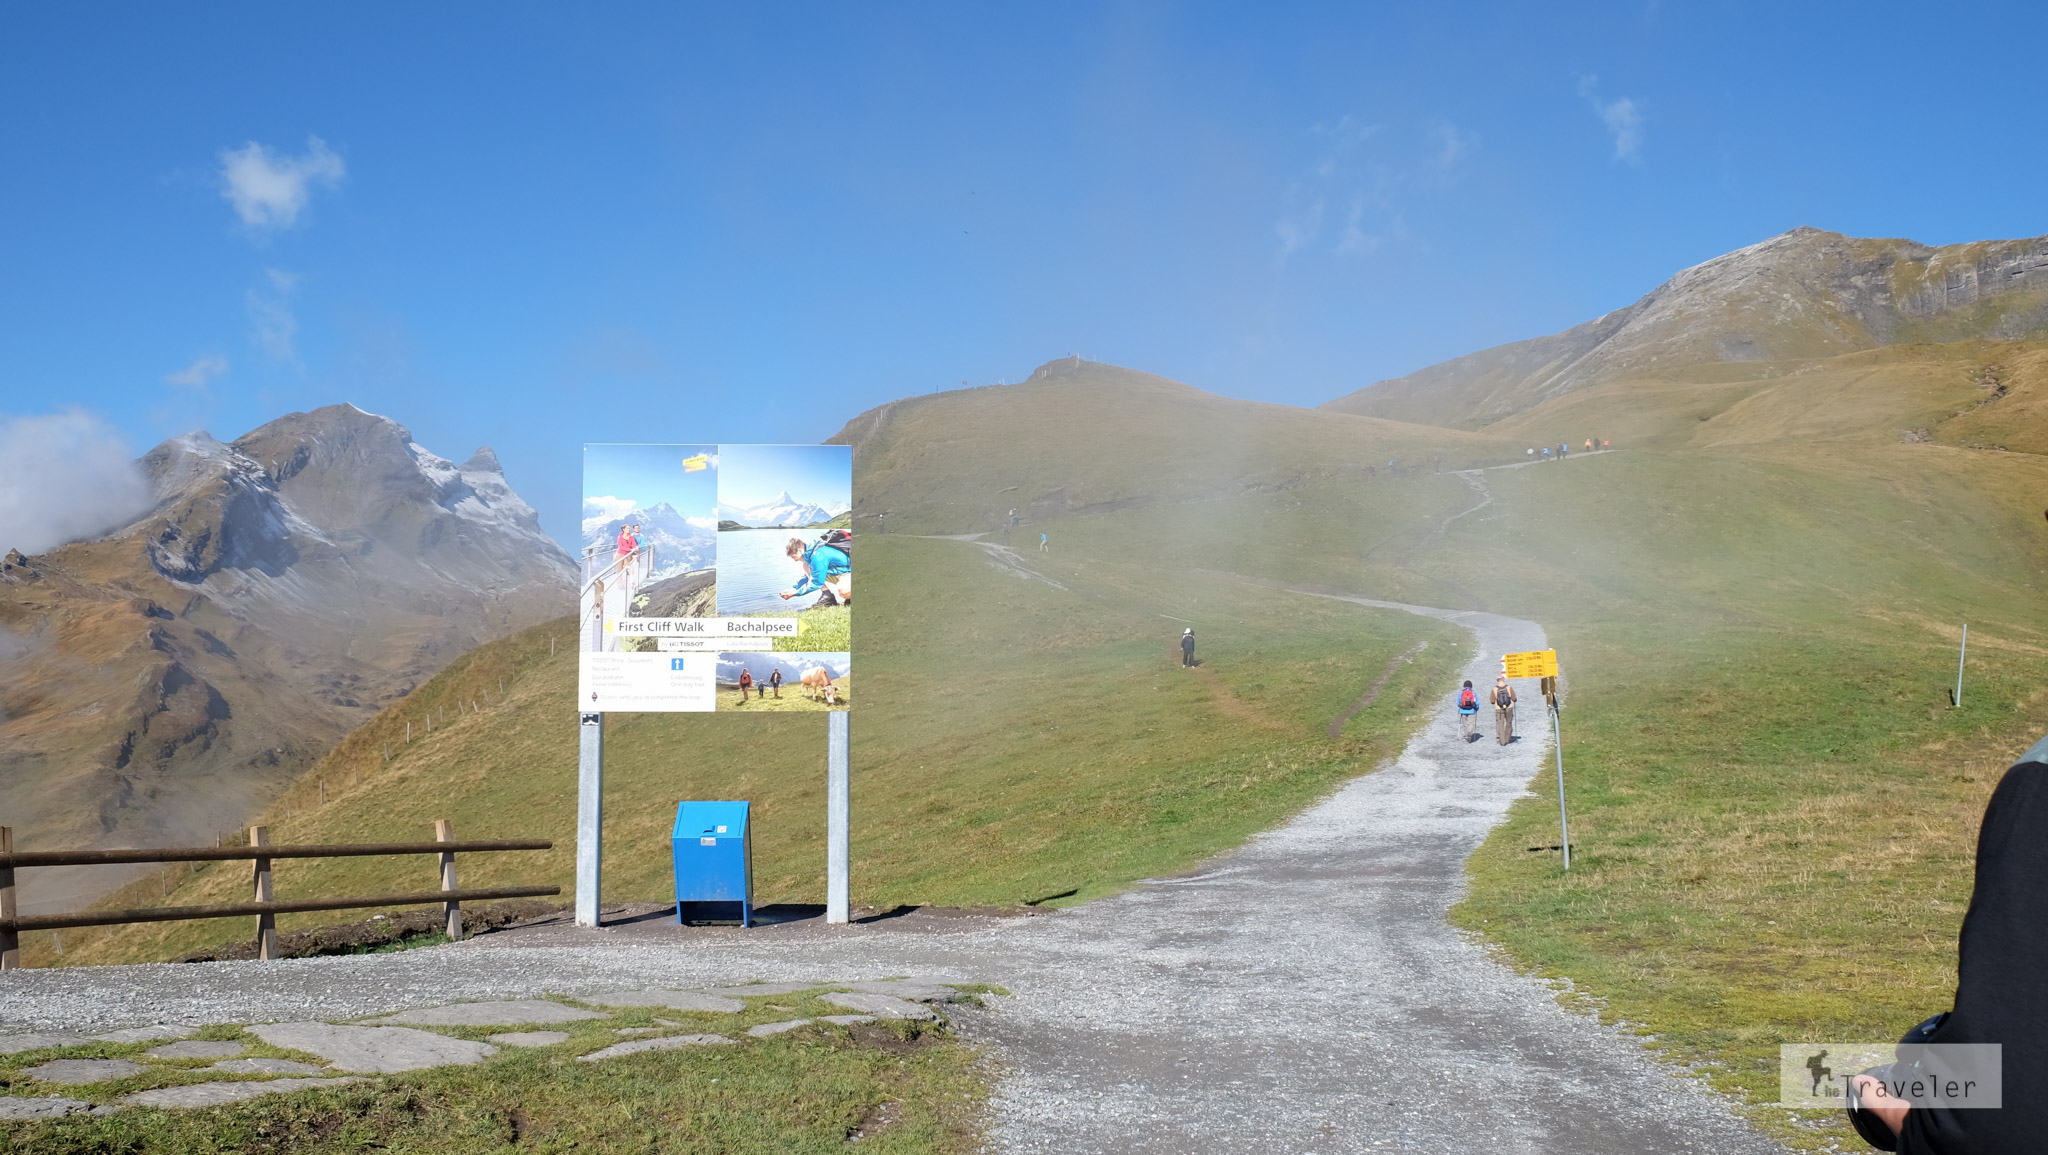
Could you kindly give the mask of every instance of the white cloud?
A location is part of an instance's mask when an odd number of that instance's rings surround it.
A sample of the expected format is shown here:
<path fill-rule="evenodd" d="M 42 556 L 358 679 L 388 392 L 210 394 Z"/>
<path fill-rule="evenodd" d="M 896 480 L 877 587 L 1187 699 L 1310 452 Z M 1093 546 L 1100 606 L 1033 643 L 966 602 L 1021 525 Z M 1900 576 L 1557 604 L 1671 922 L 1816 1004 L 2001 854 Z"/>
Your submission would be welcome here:
<path fill-rule="evenodd" d="M 32 554 L 111 529 L 147 511 L 152 501 L 149 486 L 119 435 L 103 419 L 72 409 L 58 414 L 16 417 L 0 414 L 0 552 L 11 548 Z"/>
<path fill-rule="evenodd" d="M 1347 114 L 1333 123 L 1314 126 L 1309 133 L 1321 141 L 1320 149 L 1302 175 L 1287 187 L 1275 229 L 1277 264 L 1284 265 L 1297 252 L 1313 247 L 1346 257 L 1369 257 L 1390 243 L 1414 238 L 1406 225 L 1404 207 L 1418 196 L 1452 185 L 1459 177 L 1463 160 L 1477 147 L 1477 140 L 1446 121 L 1395 133 Z"/>
<path fill-rule="evenodd" d="M 637 507 L 637 502 L 630 498 L 608 496 L 585 497 L 582 506 L 582 526 L 585 533 L 593 532 L 607 523 L 626 516 Z"/>
<path fill-rule="evenodd" d="M 276 231 L 292 227 L 306 207 L 314 186 L 336 187 L 347 174 L 344 161 L 316 136 L 311 136 L 306 153 L 296 156 L 270 150 L 255 141 L 220 153 L 222 196 L 231 202 L 242 223 L 258 231 Z"/>
<path fill-rule="evenodd" d="M 1639 160 L 1645 133 L 1643 111 L 1633 98 L 1623 97 L 1611 102 L 1602 101 L 1597 91 L 1598 77 L 1589 75 L 1579 77 L 1578 93 L 1588 101 L 1614 139 L 1614 159 L 1634 163 Z"/>
<path fill-rule="evenodd" d="M 198 358 L 187 368 L 166 375 L 165 380 L 170 383 L 203 391 L 211 380 L 227 372 L 230 364 L 226 357 L 217 355 L 205 355 Z"/>
<path fill-rule="evenodd" d="M 251 325 L 250 339 L 254 345 L 275 360 L 294 365 L 299 363 L 296 347 L 298 324 L 290 299 L 300 280 L 298 275 L 274 268 L 265 270 L 266 286 L 253 287 L 245 293 L 245 306 Z"/>
<path fill-rule="evenodd" d="M 689 524 L 699 529 L 716 530 L 718 525 L 718 519 L 714 517 L 692 517 L 685 519 Z"/>

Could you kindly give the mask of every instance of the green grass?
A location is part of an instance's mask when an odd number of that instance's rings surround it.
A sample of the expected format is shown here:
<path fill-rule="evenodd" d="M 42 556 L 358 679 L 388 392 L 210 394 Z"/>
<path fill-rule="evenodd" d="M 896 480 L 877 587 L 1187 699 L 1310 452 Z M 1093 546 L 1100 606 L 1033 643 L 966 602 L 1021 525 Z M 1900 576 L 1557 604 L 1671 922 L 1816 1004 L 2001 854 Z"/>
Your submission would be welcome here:
<path fill-rule="evenodd" d="M 110 1115 L 0 1125 L 0 1153 L 79 1155 L 138 1151 L 181 1153 L 407 1151 L 430 1155 L 503 1149 L 769 1153 L 841 1150 L 856 1132 L 865 1150 L 952 1153 L 975 1149 L 985 1098 L 978 1054 L 937 1025 L 908 1022 L 813 1027 L 733 1045 L 648 1052 L 586 1064 L 575 1057 L 619 1040 L 613 1027 L 653 1028 L 664 1034 L 711 1030 L 732 1035 L 755 1023 L 842 1012 L 809 993 L 752 999 L 742 1015 L 705 1015 L 654 1008 L 620 1008 L 609 1020 L 550 1025 L 571 1037 L 550 1048 L 505 1048 L 480 1064 L 387 1076 L 354 1086 L 271 1096 L 236 1105 L 194 1110 L 133 1109 Z M 0 1057 L 0 1084 L 11 1094 L 59 1094 L 100 1103 L 149 1086 L 206 1081 L 219 1076 L 199 1069 L 203 1061 L 153 1062 L 150 1074 L 84 1087 L 51 1087 L 19 1072 L 52 1056 L 50 1051 Z M 202 1036 L 246 1042 L 251 1056 L 310 1058 L 264 1045 L 232 1025 L 203 1031 Z M 65 1051 L 69 1056 L 137 1057 L 153 1043 Z M 479 1039 L 507 1028 L 436 1028 L 443 1034 Z"/>
<path fill-rule="evenodd" d="M 799 612 L 800 634 L 797 638 L 777 637 L 772 640 L 776 651 L 851 652 L 851 607 L 846 605 L 807 608 Z"/>
<path fill-rule="evenodd" d="M 1467 647 L 1463 631 L 1419 618 L 1279 593 L 1260 583 L 1158 572 L 1144 565 L 1067 555 L 1044 563 L 1056 585 L 996 569 L 976 545 L 893 535 L 870 542 L 853 750 L 855 901 L 868 904 L 1012 905 L 1072 890 L 1075 902 L 1188 868 L 1270 826 L 1394 753 Z M 463 885 L 573 884 L 575 732 L 564 705 L 574 697 L 575 657 L 565 621 L 482 647 L 346 742 L 272 809 L 274 842 L 347 842 L 430 836 L 434 818 L 452 818 L 458 837 L 547 837 L 552 852 L 465 856 L 459 864 Z M 824 727 L 819 718 L 750 705 L 709 715 L 619 715 L 606 719 L 607 900 L 663 900 L 672 894 L 667 840 L 677 799 L 745 797 L 754 803 L 757 901 L 822 901 Z M 251 933 L 246 919 L 65 933 L 66 963 L 167 958 Z M 350 894 L 433 884 L 431 859 L 306 859 L 277 866 L 278 894 Z M 488 709 L 457 714 L 382 761 L 383 742 L 444 700 L 462 700 L 503 676 L 505 689 Z M 231 863 L 173 877 L 169 903 L 239 900 L 247 870 Z M 1335 741 L 1323 730 L 1402 654 L 1423 639 L 1432 642 Z M 1190 614 L 1203 637 L 1203 668 L 1181 671 L 1175 641 Z M 46 935 L 29 937 L 34 965 L 53 962 Z M 280 917 L 285 929 L 333 921 L 319 914 Z M 797 706 L 802 691 L 786 687 L 782 706 Z"/>

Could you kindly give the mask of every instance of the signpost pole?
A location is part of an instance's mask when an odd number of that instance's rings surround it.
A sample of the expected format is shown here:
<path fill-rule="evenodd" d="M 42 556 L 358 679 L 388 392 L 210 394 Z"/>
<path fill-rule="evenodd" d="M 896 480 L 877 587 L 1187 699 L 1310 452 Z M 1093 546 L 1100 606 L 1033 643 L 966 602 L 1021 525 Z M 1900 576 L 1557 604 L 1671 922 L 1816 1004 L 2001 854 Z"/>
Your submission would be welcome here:
<path fill-rule="evenodd" d="M 1554 689 L 1554 679 L 1546 679 L 1546 683 L 1553 688 L 1546 696 L 1553 725 L 1553 736 L 1556 759 L 1560 815 L 1560 833 L 1564 870 L 1568 871 L 1570 867 L 1570 847 L 1562 754 L 1560 717 Z"/>
<path fill-rule="evenodd" d="M 1956 708 L 1960 708 L 1963 677 L 1964 663 L 1967 646 L 1967 623 L 1962 626 L 1961 645 L 1959 649 L 1958 674 L 1954 698 L 1954 704 Z"/>
<path fill-rule="evenodd" d="M 826 917 L 827 924 L 844 924 L 849 922 L 849 873 L 850 794 L 849 771 L 849 711 L 836 710 L 828 713 L 828 877 Z"/>
<path fill-rule="evenodd" d="M 576 859 L 575 921 L 577 926 L 594 928 L 600 925 L 600 885 L 601 853 L 603 713 L 585 713 L 580 716 Z"/>

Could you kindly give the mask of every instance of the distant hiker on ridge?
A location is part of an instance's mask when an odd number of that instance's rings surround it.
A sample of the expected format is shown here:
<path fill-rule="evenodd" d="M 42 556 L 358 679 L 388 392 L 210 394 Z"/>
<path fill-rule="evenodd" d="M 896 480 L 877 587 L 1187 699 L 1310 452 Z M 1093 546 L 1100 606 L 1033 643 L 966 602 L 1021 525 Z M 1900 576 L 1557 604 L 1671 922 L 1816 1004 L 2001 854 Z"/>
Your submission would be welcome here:
<path fill-rule="evenodd" d="M 1513 740 L 1513 712 L 1518 696 L 1503 674 L 1498 676 L 1491 697 L 1496 710 L 1498 744 L 1505 746 Z"/>
<path fill-rule="evenodd" d="M 1048 535 L 1042 531 L 1040 537 L 1040 541 L 1039 552 L 1049 552 Z"/>
<path fill-rule="evenodd" d="M 1472 681 L 1468 679 L 1464 683 L 1458 697 L 1458 709 L 1463 729 L 1463 738 L 1468 744 L 1478 738 L 1478 729 L 1476 719 L 1478 711 L 1478 699 Z"/>
<path fill-rule="evenodd" d="M 1194 664 L 1195 639 L 1192 628 L 1188 626 L 1180 640 L 1180 645 L 1183 661 L 1183 669 L 1192 668 Z"/>

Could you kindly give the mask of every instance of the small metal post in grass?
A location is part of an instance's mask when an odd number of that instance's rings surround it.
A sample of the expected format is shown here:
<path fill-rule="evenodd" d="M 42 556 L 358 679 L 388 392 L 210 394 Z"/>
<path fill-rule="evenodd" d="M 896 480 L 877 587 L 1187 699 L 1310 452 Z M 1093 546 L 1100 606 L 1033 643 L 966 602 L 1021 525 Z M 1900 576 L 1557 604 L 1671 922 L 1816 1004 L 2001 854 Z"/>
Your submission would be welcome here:
<path fill-rule="evenodd" d="M 1961 642 L 1959 649 L 1958 672 L 1953 701 L 1955 708 L 1960 708 L 1964 665 L 1967 646 L 1967 626 L 1965 622 L 1962 627 Z"/>

